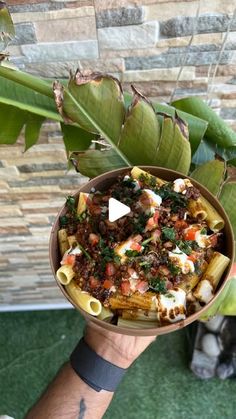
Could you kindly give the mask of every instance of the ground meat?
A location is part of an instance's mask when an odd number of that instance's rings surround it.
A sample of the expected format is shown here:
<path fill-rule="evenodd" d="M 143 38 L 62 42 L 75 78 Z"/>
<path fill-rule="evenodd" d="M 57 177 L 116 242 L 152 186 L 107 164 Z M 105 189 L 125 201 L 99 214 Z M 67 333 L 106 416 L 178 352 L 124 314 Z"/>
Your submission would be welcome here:
<path fill-rule="evenodd" d="M 186 189 L 186 193 L 185 196 L 187 199 L 192 198 L 193 200 L 197 200 L 200 196 L 200 194 L 199 190 L 195 187 L 194 186 L 193 187 L 189 187 Z"/>

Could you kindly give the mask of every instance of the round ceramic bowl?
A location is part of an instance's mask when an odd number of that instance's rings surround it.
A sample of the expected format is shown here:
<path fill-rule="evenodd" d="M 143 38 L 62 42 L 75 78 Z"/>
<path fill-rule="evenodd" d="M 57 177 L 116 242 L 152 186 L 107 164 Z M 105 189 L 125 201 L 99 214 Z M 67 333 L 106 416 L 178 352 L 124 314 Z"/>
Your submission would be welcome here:
<path fill-rule="evenodd" d="M 228 218 L 223 208 L 217 199 L 204 187 L 193 179 L 189 177 L 194 186 L 198 188 L 203 196 L 207 199 L 223 218 L 225 222 L 225 226 L 223 231 L 224 235 L 224 254 L 230 258 L 230 263 L 224 273 L 219 284 L 213 299 L 201 309 L 197 312 L 178 322 L 154 328 L 142 329 L 133 329 L 114 325 L 90 315 L 76 305 L 67 293 L 65 287 L 56 279 L 56 272 L 60 265 L 61 256 L 60 255 L 57 234 L 59 227 L 59 220 L 60 216 L 64 215 L 66 211 L 65 205 L 62 207 L 57 216 L 51 232 L 49 249 L 50 261 L 52 270 L 57 283 L 65 297 L 69 300 L 71 304 L 75 306 L 86 319 L 95 323 L 101 327 L 117 333 L 136 336 L 151 336 L 165 334 L 182 328 L 196 320 L 212 305 L 225 286 L 234 260 L 234 238 L 232 228 Z M 92 187 L 97 190 L 104 191 L 110 187 L 116 181 L 117 177 L 128 171 L 127 167 L 108 172 L 97 177 L 91 180 L 80 188 L 74 195 L 76 198 L 82 192 L 90 192 Z M 150 173 L 165 180 L 170 181 L 183 177 L 189 178 L 180 173 L 172 170 L 159 167 L 149 166 L 138 166 Z"/>

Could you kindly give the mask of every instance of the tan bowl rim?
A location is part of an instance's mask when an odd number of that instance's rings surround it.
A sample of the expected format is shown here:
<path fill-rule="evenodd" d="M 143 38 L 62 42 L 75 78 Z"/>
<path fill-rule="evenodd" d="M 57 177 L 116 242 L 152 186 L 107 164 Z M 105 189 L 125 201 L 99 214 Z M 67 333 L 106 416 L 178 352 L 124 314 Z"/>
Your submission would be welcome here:
<path fill-rule="evenodd" d="M 52 248 L 55 238 L 55 234 L 58 230 L 57 226 L 59 221 L 59 218 L 65 207 L 65 203 L 60 209 L 57 215 L 51 230 L 49 244 L 49 258 L 52 271 L 57 284 L 66 298 L 85 318 L 88 321 L 92 321 L 101 327 L 116 333 L 127 335 L 140 336 L 152 336 L 164 334 L 181 329 L 199 318 L 214 303 L 218 296 L 223 290 L 227 283 L 234 259 L 234 236 L 232 227 L 229 219 L 223 207 L 216 197 L 205 187 L 197 181 L 192 178 L 177 171 L 158 166 L 140 165 L 136 165 L 142 169 L 148 171 L 153 170 L 163 172 L 183 178 L 188 178 L 199 189 L 203 196 L 216 202 L 220 209 L 221 214 L 225 221 L 225 228 L 226 226 L 230 235 L 227 239 L 228 244 L 231 251 L 230 262 L 224 273 L 225 277 L 211 301 L 195 313 L 178 322 L 152 328 L 144 329 L 128 328 L 114 325 L 99 319 L 89 314 L 75 304 L 71 298 L 67 293 L 63 285 L 59 283 L 55 274 L 56 270 L 53 263 L 52 254 Z M 99 180 L 111 175 L 120 174 L 131 169 L 133 166 L 125 167 L 115 169 L 97 176 L 81 186 L 72 196 L 76 196 L 91 184 L 95 183 L 99 183 Z M 158 176 L 157 174 L 153 176 Z"/>

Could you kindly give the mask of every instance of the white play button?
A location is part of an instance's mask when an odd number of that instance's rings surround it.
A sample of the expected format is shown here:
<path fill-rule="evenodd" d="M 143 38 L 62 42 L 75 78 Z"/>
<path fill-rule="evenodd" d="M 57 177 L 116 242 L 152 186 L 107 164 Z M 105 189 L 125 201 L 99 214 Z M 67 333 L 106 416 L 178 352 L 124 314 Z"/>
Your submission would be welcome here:
<path fill-rule="evenodd" d="M 126 215 L 131 212 L 131 210 L 128 206 L 113 198 L 110 198 L 109 200 L 109 204 L 108 208 L 109 212 L 109 221 L 112 222 L 113 222 L 122 217 Z"/>

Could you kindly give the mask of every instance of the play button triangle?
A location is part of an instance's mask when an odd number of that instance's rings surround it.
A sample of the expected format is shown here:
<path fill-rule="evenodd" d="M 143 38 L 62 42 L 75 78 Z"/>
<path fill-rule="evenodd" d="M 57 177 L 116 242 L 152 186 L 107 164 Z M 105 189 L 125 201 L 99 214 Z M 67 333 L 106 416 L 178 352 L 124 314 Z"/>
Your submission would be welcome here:
<path fill-rule="evenodd" d="M 128 214 L 132 210 L 128 206 L 113 198 L 110 198 L 109 201 L 108 205 L 109 215 L 109 221 L 112 222 L 113 222 L 122 217 Z"/>

